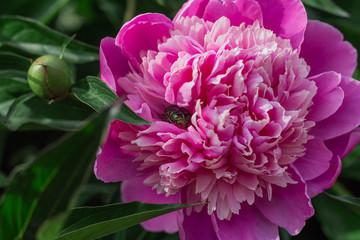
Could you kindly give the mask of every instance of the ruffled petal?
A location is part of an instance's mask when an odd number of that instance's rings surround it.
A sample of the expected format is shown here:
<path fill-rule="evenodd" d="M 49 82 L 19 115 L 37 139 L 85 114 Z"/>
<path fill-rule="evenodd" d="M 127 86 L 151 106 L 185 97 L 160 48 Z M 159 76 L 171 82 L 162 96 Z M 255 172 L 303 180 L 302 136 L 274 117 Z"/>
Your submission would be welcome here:
<path fill-rule="evenodd" d="M 285 188 L 273 185 L 272 190 L 272 197 L 270 202 L 266 195 L 262 198 L 258 198 L 255 202 L 256 207 L 260 210 L 261 213 L 273 223 L 281 227 L 286 229 L 291 235 L 295 235 L 299 233 L 305 224 L 305 220 L 309 218 L 314 214 L 314 210 L 309 197 L 306 193 L 306 185 L 304 182 L 295 170 L 289 168 L 288 172 L 292 174 L 291 176 L 298 184 L 288 184 Z"/>
<path fill-rule="evenodd" d="M 273 31 L 279 36 L 286 39 L 290 39 L 293 48 L 298 49 L 303 41 L 307 22 L 307 15 L 304 7 L 300 0 L 258 0 L 261 7 L 263 18 L 263 23 L 264 27 Z"/>
<path fill-rule="evenodd" d="M 310 76 L 316 75 L 322 73 L 322 72 L 333 71 L 340 73 L 344 76 L 352 77 L 357 64 L 357 51 L 349 42 L 343 41 L 343 37 L 342 33 L 332 26 L 328 24 L 318 21 L 312 20 L 308 22 L 303 43 L 301 47 L 300 56 L 306 60 L 307 64 L 311 66 Z"/>
<path fill-rule="evenodd" d="M 219 239 L 224 240 L 233 240 L 235 236 L 241 236 L 241 239 L 257 240 L 261 240 L 265 239 L 270 240 L 279 240 L 278 227 L 262 215 L 256 207 L 243 204 L 241 209 L 238 215 L 232 215 L 231 221 L 225 220 L 220 221 L 218 218 L 214 218 L 215 231 L 217 232 Z"/>
<path fill-rule="evenodd" d="M 262 16 L 261 9 L 258 3 L 254 0 L 237 0 L 233 1 L 227 0 L 222 1 L 218 0 L 191 0 L 186 2 L 177 14 L 174 19 L 174 21 L 178 21 L 182 17 L 189 17 L 196 16 L 202 18 L 206 21 L 210 21 L 214 22 L 225 15 L 230 21 L 231 25 L 238 26 L 243 22 L 247 24 L 252 24 L 256 19 L 262 24 Z"/>
<path fill-rule="evenodd" d="M 157 194 L 156 190 L 152 190 L 151 187 L 144 185 L 143 182 L 144 178 L 135 178 L 128 180 L 124 181 L 121 186 L 122 198 L 124 202 L 136 201 L 140 201 L 148 203 L 163 204 L 174 203 L 178 203 L 179 199 L 177 194 L 166 197 L 165 194 Z M 163 231 L 169 233 L 174 233 L 178 231 L 177 218 L 177 212 L 172 212 L 156 218 L 146 221 L 140 224 L 147 230 L 156 232 Z"/>
<path fill-rule="evenodd" d="M 317 122 L 325 119 L 336 112 L 342 104 L 344 96 L 344 92 L 339 86 L 341 79 L 341 75 L 337 73 L 333 72 L 326 72 L 309 78 L 309 80 L 314 80 L 318 89 L 317 93 L 313 99 L 314 104 L 311 108 L 311 110 L 306 119 Z"/>
<path fill-rule="evenodd" d="M 205 206 L 202 211 L 198 213 L 194 211 L 189 215 L 187 215 L 186 210 L 181 210 L 178 216 L 179 232 L 180 240 L 198 240 L 202 239 L 211 240 L 218 240 L 217 236 L 214 229 L 211 217 L 207 212 Z"/>
<path fill-rule="evenodd" d="M 170 32 L 173 28 L 173 24 L 171 20 L 165 16 L 161 14 L 153 13 L 147 13 L 138 16 L 133 19 L 125 24 L 120 30 L 116 38 L 115 44 L 121 47 L 123 53 L 131 62 L 136 68 L 139 68 L 139 65 L 142 61 L 142 57 L 146 56 L 147 50 L 157 50 L 158 45 L 158 41 L 163 41 L 163 39 L 170 36 Z"/>
<path fill-rule="evenodd" d="M 106 83 L 107 83 L 110 88 L 120 96 L 124 91 L 117 85 L 117 80 L 121 77 L 125 76 L 126 74 L 130 72 L 130 69 L 127 58 L 122 54 L 121 48 L 115 45 L 115 39 L 113 38 L 107 37 L 102 40 L 100 46 L 100 61 L 101 79 Z"/>
<path fill-rule="evenodd" d="M 117 138 L 117 132 L 111 125 L 110 128 L 107 139 L 103 146 L 102 146 L 95 162 L 94 171 L 97 178 L 105 182 L 116 182 L 125 180 L 131 178 L 135 176 L 137 172 L 137 168 L 139 167 L 139 163 L 133 161 L 135 158 L 135 156 L 130 154 L 125 153 L 123 149 L 121 149 L 121 142 Z"/>
<path fill-rule="evenodd" d="M 331 159 L 333 155 L 331 151 L 327 148 L 323 141 L 315 138 L 307 142 L 306 146 L 306 154 L 302 157 L 296 160 L 293 165 L 294 165 L 302 177 L 305 181 L 316 178 L 325 172 L 329 168 Z"/>
<path fill-rule="evenodd" d="M 334 155 L 329 168 L 325 173 L 318 177 L 307 182 L 307 192 L 309 196 L 311 198 L 319 194 L 324 191 L 324 190 L 329 188 L 333 185 L 340 173 L 342 165 L 340 157 L 338 155 Z"/>
<path fill-rule="evenodd" d="M 318 122 L 314 128 L 309 132 L 313 135 L 321 139 L 327 140 L 332 138 L 337 137 L 349 132 L 355 128 L 360 125 L 360 117 L 358 104 L 360 101 L 360 82 L 351 78 L 343 77 L 341 83 L 339 85 L 344 92 L 344 97 L 343 102 L 340 108 L 332 115 L 328 118 L 322 121 Z"/>

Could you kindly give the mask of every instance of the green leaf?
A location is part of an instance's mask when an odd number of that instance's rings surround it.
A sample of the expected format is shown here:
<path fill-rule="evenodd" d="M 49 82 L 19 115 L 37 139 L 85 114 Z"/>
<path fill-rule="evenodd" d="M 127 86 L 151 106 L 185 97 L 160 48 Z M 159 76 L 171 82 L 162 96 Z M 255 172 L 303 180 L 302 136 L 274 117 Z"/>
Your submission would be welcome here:
<path fill-rule="evenodd" d="M 39 229 L 36 234 L 36 240 L 50 240 L 55 239 L 58 233 L 60 232 L 64 225 L 68 216 L 68 213 L 64 212 L 66 213 L 61 213 L 53 218 L 46 220 Z"/>
<path fill-rule="evenodd" d="M 330 194 L 325 192 L 326 195 L 334 199 L 343 203 L 348 204 L 356 209 L 360 214 L 360 198 L 353 197 L 347 196 L 338 196 Z"/>
<path fill-rule="evenodd" d="M 77 98 L 84 103 L 88 105 L 96 111 L 99 112 L 110 105 L 120 100 L 117 96 L 108 86 L 108 85 L 98 78 L 90 76 L 80 80 L 73 86 L 72 91 Z M 120 110 L 115 118 L 121 121 L 136 125 L 148 125 L 153 123 L 143 119 L 137 115 L 128 107 L 124 104 L 122 104 Z"/>
<path fill-rule="evenodd" d="M 360 230 L 359 226 L 360 220 L 360 215 L 353 211 L 349 205 L 342 202 L 337 199 L 335 199 L 324 194 L 322 194 L 311 200 L 315 208 L 315 215 L 320 222 L 324 233 L 328 238 L 330 240 L 356 240 L 360 239 Z"/>
<path fill-rule="evenodd" d="M 10 106 L 8 111 L 4 120 L 5 125 L 6 123 L 10 118 L 13 113 L 16 109 L 16 108 L 25 102 L 36 96 L 35 93 L 31 92 L 29 92 L 17 98 L 13 102 Z"/>
<path fill-rule="evenodd" d="M 334 15 L 342 17 L 348 17 L 350 16 L 349 13 L 344 10 L 337 5 L 331 0 L 302 0 L 303 3 L 308 6 L 316 8 Z"/>
<path fill-rule="evenodd" d="M 4 173 L 0 172 L 0 188 L 3 188 L 7 186 L 8 185 L 8 181 L 7 177 Z"/>
<path fill-rule="evenodd" d="M 12 117 L 9 120 L 4 126 L 11 130 L 16 130 L 24 125 L 35 124 L 31 128 L 35 127 L 40 125 L 63 130 L 77 130 L 86 123 L 86 119 L 94 112 L 84 104 L 69 96 L 67 98 L 56 101 L 50 105 L 45 101 L 37 97 L 35 97 L 18 106 L 13 113 Z M 20 78 L 16 78 L 0 77 L 0 116 L 1 126 L 11 106 L 14 103 L 15 99 L 31 91 L 26 81 Z"/>
<path fill-rule="evenodd" d="M 0 16 L 0 51 L 17 51 L 22 53 L 36 56 L 49 54 L 57 56 L 60 54 L 62 45 L 69 37 L 64 35 L 49 28 L 39 22 L 32 19 L 16 16 Z M 64 55 L 64 59 L 72 63 L 82 63 L 96 61 L 99 59 L 98 53 L 98 49 L 92 46 L 73 40 L 68 46 Z"/>
<path fill-rule="evenodd" d="M 0 77 L 18 77 L 26 79 L 27 77 L 27 72 L 30 66 L 30 60 L 27 58 L 11 53 L 4 52 L 0 52 Z"/>
<path fill-rule="evenodd" d="M 81 240 L 92 240 L 130 227 L 145 221 L 156 217 L 165 214 L 188 207 L 197 205 L 199 204 L 151 204 L 139 202 L 132 202 L 128 203 L 121 203 L 95 207 L 84 207 L 75 209 L 70 216 L 67 223 L 65 224 L 65 228 L 55 240 L 70 240 L 74 239 Z"/>
<path fill-rule="evenodd" d="M 91 163 L 95 156 L 105 129 L 110 120 L 110 113 L 107 111 L 102 114 L 97 116 L 79 132 L 70 134 L 56 144 L 39 155 L 33 162 L 28 165 L 23 165 L 17 168 L 1 203 L 0 208 L 0 229 L 6 229 L 6 231 L 0 231 L 0 239 L 34 239 L 37 230 L 44 220 L 55 216 L 59 213 L 68 210 L 79 188 L 89 172 L 92 168 Z"/>
<path fill-rule="evenodd" d="M 56 14 L 60 10 L 70 1 L 68 0 L 13 0 L 11 1 L 0 1 L 0 14 L 5 14 L 20 15 L 37 19 L 42 21 L 47 24 Z"/>

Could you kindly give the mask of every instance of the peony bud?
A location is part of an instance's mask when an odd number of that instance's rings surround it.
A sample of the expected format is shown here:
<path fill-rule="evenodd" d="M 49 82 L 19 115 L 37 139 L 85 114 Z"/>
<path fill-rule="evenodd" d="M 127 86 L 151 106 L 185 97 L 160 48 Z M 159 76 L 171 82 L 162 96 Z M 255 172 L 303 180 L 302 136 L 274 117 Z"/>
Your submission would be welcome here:
<path fill-rule="evenodd" d="M 72 75 L 70 70 L 67 64 L 57 56 L 45 55 L 38 58 L 33 62 L 28 71 L 28 82 L 30 87 L 35 94 L 42 98 L 50 100 L 54 100 L 59 98 L 63 96 L 68 92 L 71 87 L 73 83 Z"/>

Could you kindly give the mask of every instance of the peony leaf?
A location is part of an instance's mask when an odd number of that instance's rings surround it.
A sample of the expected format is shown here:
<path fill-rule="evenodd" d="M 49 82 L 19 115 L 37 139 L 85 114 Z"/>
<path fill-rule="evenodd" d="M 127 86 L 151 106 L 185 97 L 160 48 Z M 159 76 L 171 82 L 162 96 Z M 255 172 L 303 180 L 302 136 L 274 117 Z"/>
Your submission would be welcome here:
<path fill-rule="evenodd" d="M 42 126 L 65 130 L 77 130 L 86 123 L 87 119 L 93 111 L 85 105 L 78 101 L 70 97 L 56 101 L 50 105 L 45 101 L 39 98 L 35 97 L 22 104 L 17 106 L 10 119 L 4 126 L 11 130 L 15 130 L 21 127 L 24 129 L 37 129 Z M 11 106 L 16 100 L 19 97 L 30 92 L 31 91 L 25 79 L 19 78 L 0 77 L 0 124 L 3 125 L 3 122 Z"/>
<path fill-rule="evenodd" d="M 70 240 L 74 239 L 81 240 L 93 240 L 130 227 L 145 221 L 159 216 L 168 213 L 188 207 L 194 206 L 200 204 L 151 204 L 139 202 L 131 202 L 127 203 L 120 203 L 94 207 L 86 207 L 76 208 L 72 213 L 68 219 L 64 229 L 55 240 Z"/>
<path fill-rule="evenodd" d="M 0 52 L 0 77 L 18 77 L 26 79 L 27 77 L 27 72 L 29 68 L 31 63 L 29 59 L 16 54 L 5 52 Z"/>
<path fill-rule="evenodd" d="M 108 86 L 108 85 L 96 77 L 90 76 L 80 80 L 73 86 L 72 91 L 77 98 L 84 103 L 88 105 L 96 111 L 99 112 L 120 99 L 117 96 Z M 118 120 L 132 124 L 139 125 L 148 125 L 152 123 L 143 119 L 137 115 L 128 107 L 124 104 L 122 104 L 119 113 L 114 117 Z"/>
<path fill-rule="evenodd" d="M 334 15 L 342 17 L 350 17 L 350 14 L 341 8 L 337 5 L 331 0 L 302 0 L 303 3 L 308 6 L 316 8 Z"/>
<path fill-rule="evenodd" d="M 59 56 L 63 43 L 69 38 L 66 36 L 49 28 L 41 23 L 32 19 L 16 16 L 0 16 L 0 51 L 4 52 L 5 51 L 19 52 L 33 56 L 46 55 L 46 54 Z M 75 40 L 68 45 L 64 55 L 64 59 L 72 63 L 82 63 L 96 61 L 99 59 L 98 53 L 98 49 L 94 47 Z"/>
<path fill-rule="evenodd" d="M 330 194 L 326 192 L 325 193 L 326 195 L 334 199 L 343 203 L 348 204 L 353 207 L 354 210 L 359 212 L 360 214 L 360 198 L 353 197 L 347 196 L 338 196 Z"/>
<path fill-rule="evenodd" d="M 30 164 L 19 166 L 15 171 L 3 198 L 0 205 L 0 229 L 6 229 L 6 231 L 0 231 L 0 239 L 33 239 L 37 230 L 44 220 L 53 217 L 59 213 L 67 210 L 73 202 L 73 198 L 79 189 L 91 169 L 91 162 L 95 158 L 96 152 L 107 125 L 110 120 L 110 110 L 96 116 L 84 127 L 78 132 L 69 134 L 56 144 L 45 151 L 41 154 Z"/>
<path fill-rule="evenodd" d="M 321 223 L 322 229 L 325 235 L 331 240 L 335 240 L 339 239 L 346 240 L 353 240 L 360 239 L 360 230 L 359 226 L 360 218 L 360 214 L 356 211 L 350 206 L 337 198 L 335 199 L 325 194 L 321 194 L 312 200 L 312 202 L 315 208 L 315 215 Z"/>
<path fill-rule="evenodd" d="M 37 19 L 43 22 L 47 23 L 54 18 L 58 11 L 62 9 L 70 0 L 25 0 L 27 1 L 19 0 L 15 0 L 11 1 L 0 1 L 0 14 L 9 14 L 25 16 Z"/>

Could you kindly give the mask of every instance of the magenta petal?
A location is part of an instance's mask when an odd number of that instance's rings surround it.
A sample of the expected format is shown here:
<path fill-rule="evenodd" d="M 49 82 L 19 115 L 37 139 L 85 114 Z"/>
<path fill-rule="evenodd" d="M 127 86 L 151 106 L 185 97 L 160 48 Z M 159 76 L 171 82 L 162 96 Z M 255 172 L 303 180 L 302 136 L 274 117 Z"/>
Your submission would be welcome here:
<path fill-rule="evenodd" d="M 341 106 L 335 113 L 328 118 L 322 121 L 318 122 L 314 128 L 309 132 L 313 135 L 321 139 L 327 140 L 344 134 L 356 128 L 360 123 L 360 119 L 359 108 L 358 104 L 360 101 L 360 82 L 351 78 L 343 77 L 341 82 L 339 86 L 341 87 L 344 92 L 345 97 Z"/>
<path fill-rule="evenodd" d="M 124 76 L 131 71 L 127 59 L 122 53 L 121 48 L 115 45 L 115 39 L 113 38 L 107 37 L 102 40 L 100 46 L 100 61 L 101 79 L 106 83 L 107 83 L 110 88 L 119 95 L 123 92 L 116 83 L 119 78 Z"/>
<path fill-rule="evenodd" d="M 311 108 L 311 110 L 306 119 L 317 122 L 325 119 L 336 112 L 343 102 L 344 94 L 343 90 L 338 86 L 341 81 L 341 75 L 337 73 L 333 72 L 326 72 L 321 74 L 314 76 L 308 79 L 315 81 L 316 85 L 318 89 L 317 93 L 313 99 L 314 104 Z"/>
<path fill-rule="evenodd" d="M 262 240 L 266 239 L 271 240 L 279 239 L 278 229 L 277 225 L 273 224 L 266 218 L 262 215 L 256 207 L 243 204 L 238 216 L 233 214 L 230 221 L 226 220 L 221 221 L 216 218 L 214 222 L 215 224 L 215 228 L 218 234 L 219 239 L 224 240 L 231 240 L 235 239 L 234 236 L 241 236 L 241 239 Z"/>
<path fill-rule="evenodd" d="M 218 240 L 212 223 L 211 216 L 207 212 L 205 206 L 202 211 L 199 213 L 193 211 L 190 215 L 186 215 L 186 210 L 181 210 L 178 216 L 179 230 L 180 240 L 199 240 L 203 239 L 210 240 Z"/>
<path fill-rule="evenodd" d="M 334 183 L 339 175 L 342 167 L 341 160 L 338 155 L 334 155 L 333 158 L 330 168 L 323 174 L 320 176 L 307 182 L 307 190 L 308 194 L 311 198 L 317 195 L 322 192 L 326 189 L 330 188 Z"/>
<path fill-rule="evenodd" d="M 289 168 L 288 172 L 292 173 L 291 177 L 299 183 L 295 184 L 288 184 L 285 188 L 274 185 L 272 187 L 272 198 L 270 202 L 266 196 L 265 196 L 256 200 L 255 203 L 257 207 L 262 213 L 267 218 L 273 223 L 287 230 L 291 235 L 295 235 L 299 233 L 305 224 L 305 220 L 312 216 L 314 214 L 314 210 L 311 204 L 310 198 L 306 193 L 306 185 L 304 182 L 295 170 Z"/>
<path fill-rule="evenodd" d="M 131 178 L 135 176 L 137 172 L 137 168 L 139 167 L 139 163 L 133 161 L 135 157 L 131 155 L 124 153 L 124 150 L 120 148 L 121 142 L 115 139 L 117 133 L 111 126 L 107 139 L 105 143 L 101 148 L 100 153 L 97 157 L 94 168 L 94 171 L 97 178 L 105 182 L 116 182 Z"/>
<path fill-rule="evenodd" d="M 165 194 L 157 194 L 156 190 L 152 190 L 151 187 L 144 185 L 143 182 L 144 178 L 135 178 L 128 180 L 124 181 L 121 186 L 122 198 L 124 202 L 136 201 L 140 201 L 148 203 L 162 204 L 173 203 L 178 203 L 179 199 L 177 194 L 166 197 Z M 168 233 L 174 233 L 178 231 L 177 218 L 177 212 L 173 212 L 156 218 L 146 221 L 140 224 L 147 230 L 157 232 L 164 231 Z"/>
<path fill-rule="evenodd" d="M 343 41 L 343 37 L 342 33 L 332 26 L 322 22 L 313 20 L 308 22 L 303 43 L 301 47 L 301 51 L 300 56 L 306 60 L 307 64 L 311 66 L 310 76 L 316 75 L 322 73 L 322 72 L 333 71 L 340 73 L 344 76 L 348 76 L 351 77 L 357 65 L 357 51 L 349 42 Z"/>
<path fill-rule="evenodd" d="M 304 7 L 300 0 L 258 0 L 262 10 L 263 20 L 263 24 L 265 28 L 270 29 L 283 38 L 290 39 L 291 43 L 294 48 L 299 48 L 299 47 L 303 41 L 307 20 L 307 15 Z"/>
<path fill-rule="evenodd" d="M 125 24 L 120 30 L 116 38 L 116 45 L 120 46 L 124 53 L 131 61 L 134 66 L 138 67 L 141 62 L 142 57 L 145 56 L 148 50 L 157 50 L 158 46 L 158 41 L 163 41 L 164 37 L 170 37 L 170 30 L 173 29 L 173 24 L 171 20 L 165 16 L 161 14 L 153 13 L 148 13 L 137 16 L 133 19 Z"/>
<path fill-rule="evenodd" d="M 360 129 L 358 128 L 357 128 L 349 133 L 348 133 L 336 138 L 332 139 L 329 140 L 325 142 L 326 146 L 336 155 L 337 155 L 341 158 L 344 158 L 360 141 Z"/>
<path fill-rule="evenodd" d="M 316 178 L 325 172 L 329 168 L 331 159 L 333 155 L 331 151 L 327 148 L 322 140 L 316 138 L 307 142 L 306 146 L 306 154 L 302 157 L 296 160 L 293 165 L 294 165 L 302 177 L 305 181 Z"/>
<path fill-rule="evenodd" d="M 182 17 L 187 17 L 196 16 L 202 18 L 206 21 L 210 21 L 214 22 L 225 15 L 230 21 L 231 25 L 238 26 L 243 22 L 248 24 L 252 24 L 256 19 L 262 24 L 262 16 L 261 9 L 258 3 L 254 0 L 239 0 L 231 1 L 227 0 L 223 1 L 215 0 L 210 1 L 196 0 L 186 2 L 173 20 L 176 21 Z"/>

